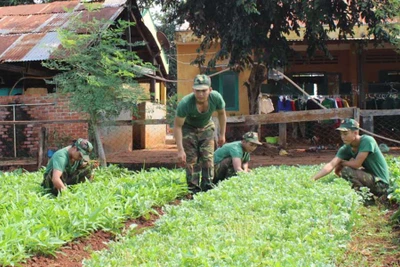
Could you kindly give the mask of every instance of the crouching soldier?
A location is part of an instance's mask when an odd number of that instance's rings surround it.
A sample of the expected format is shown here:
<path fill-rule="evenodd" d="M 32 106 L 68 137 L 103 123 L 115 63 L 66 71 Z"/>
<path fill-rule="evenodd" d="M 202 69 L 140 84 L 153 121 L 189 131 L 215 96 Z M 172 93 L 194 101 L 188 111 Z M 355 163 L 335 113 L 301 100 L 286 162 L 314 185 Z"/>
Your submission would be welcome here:
<path fill-rule="evenodd" d="M 89 155 L 93 149 L 92 143 L 85 139 L 80 138 L 71 145 L 63 148 L 55 152 L 48 163 L 44 175 L 44 179 L 42 183 L 42 186 L 54 195 L 58 195 L 58 193 L 67 188 L 66 186 L 80 183 L 94 178 L 94 169 L 99 165 L 94 161 L 90 161 Z"/>
<path fill-rule="evenodd" d="M 214 154 L 214 169 L 215 171 L 213 183 L 215 184 L 219 182 L 235 175 L 239 172 L 248 172 L 249 170 L 250 153 L 254 151 L 259 145 L 262 145 L 258 138 L 258 134 L 255 132 L 248 132 L 242 136 L 242 140 L 228 143 L 217 149 Z"/>
<path fill-rule="evenodd" d="M 334 158 L 328 163 L 324 165 L 322 169 L 311 178 L 316 181 L 334 171 L 336 175 L 343 178 L 351 183 L 353 188 L 358 190 L 362 187 L 367 187 L 376 196 L 386 198 L 389 185 L 389 171 L 387 163 L 376 141 L 372 136 L 359 134 L 359 123 L 353 119 L 347 119 L 342 121 L 340 126 L 336 130 L 340 131 L 340 135 L 344 145 L 338 151 Z"/>

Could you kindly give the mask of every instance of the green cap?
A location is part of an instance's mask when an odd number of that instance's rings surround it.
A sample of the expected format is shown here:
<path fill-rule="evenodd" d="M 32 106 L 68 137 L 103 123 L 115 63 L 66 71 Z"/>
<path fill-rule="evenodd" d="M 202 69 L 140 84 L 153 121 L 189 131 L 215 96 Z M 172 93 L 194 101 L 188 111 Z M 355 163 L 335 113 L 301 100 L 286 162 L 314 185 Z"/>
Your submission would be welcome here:
<path fill-rule="evenodd" d="M 209 89 L 211 86 L 211 81 L 209 76 L 203 74 L 199 74 L 198 76 L 197 74 L 194 80 L 194 83 L 192 88 L 196 90 L 200 90 Z"/>
<path fill-rule="evenodd" d="M 359 129 L 359 123 L 353 119 L 344 119 L 343 121 L 342 119 L 340 126 L 335 130 L 344 131 L 354 131 Z"/>
<path fill-rule="evenodd" d="M 86 139 L 79 138 L 75 143 L 75 145 L 80 153 L 81 153 L 83 160 L 84 160 L 88 162 L 90 160 L 89 155 L 93 148 L 92 144 Z"/>
<path fill-rule="evenodd" d="M 258 145 L 263 145 L 261 144 L 263 143 L 259 142 L 258 133 L 256 132 L 248 132 L 243 135 L 243 140 L 247 141 L 248 142 L 254 143 Z"/>

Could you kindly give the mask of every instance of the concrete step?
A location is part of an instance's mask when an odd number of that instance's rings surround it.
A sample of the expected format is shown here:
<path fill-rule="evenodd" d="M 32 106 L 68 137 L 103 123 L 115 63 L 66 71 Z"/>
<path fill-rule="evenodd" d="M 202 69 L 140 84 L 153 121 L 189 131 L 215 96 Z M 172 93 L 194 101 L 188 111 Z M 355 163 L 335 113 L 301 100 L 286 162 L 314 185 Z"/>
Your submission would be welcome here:
<path fill-rule="evenodd" d="M 168 135 L 167 134 L 166 139 L 165 143 L 167 144 L 171 144 L 170 145 L 176 144 L 175 140 L 173 136 L 174 135 Z"/>

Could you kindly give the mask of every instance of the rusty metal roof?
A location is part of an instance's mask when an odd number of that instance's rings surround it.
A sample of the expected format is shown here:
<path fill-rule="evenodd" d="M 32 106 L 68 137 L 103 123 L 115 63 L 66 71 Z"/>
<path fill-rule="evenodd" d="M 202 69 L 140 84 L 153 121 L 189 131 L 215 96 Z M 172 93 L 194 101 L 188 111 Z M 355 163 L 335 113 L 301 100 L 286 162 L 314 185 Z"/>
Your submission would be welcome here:
<path fill-rule="evenodd" d="M 51 54 L 60 44 L 57 33 L 57 29 L 67 26 L 70 19 L 79 15 L 100 18 L 107 20 L 115 20 L 123 10 L 126 0 L 106 0 L 99 11 L 94 13 L 86 10 L 83 4 L 78 1 L 66 1 L 41 4 L 25 5 L 6 7 L 0 7 L 0 62 L 13 62 L 36 61 L 49 59 Z"/>

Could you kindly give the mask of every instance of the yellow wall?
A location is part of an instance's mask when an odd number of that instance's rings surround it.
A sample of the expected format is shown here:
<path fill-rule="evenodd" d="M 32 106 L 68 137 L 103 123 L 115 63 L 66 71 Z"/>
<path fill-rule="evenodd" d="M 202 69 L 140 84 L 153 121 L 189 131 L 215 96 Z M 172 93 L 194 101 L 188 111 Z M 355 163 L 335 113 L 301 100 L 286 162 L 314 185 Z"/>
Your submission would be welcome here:
<path fill-rule="evenodd" d="M 156 83 L 155 90 L 154 98 L 156 103 L 165 104 L 166 104 L 166 86 L 162 83 Z M 140 86 L 144 89 L 146 101 L 150 99 L 150 84 L 148 83 L 140 83 Z"/>
<path fill-rule="evenodd" d="M 179 99 L 188 94 L 192 92 L 192 88 L 194 77 L 198 74 L 203 73 L 204 69 L 200 69 L 198 66 L 189 64 L 196 58 L 197 53 L 196 50 L 198 46 L 198 43 L 177 45 L 177 72 L 178 76 L 177 91 Z M 247 89 L 244 85 L 244 82 L 247 80 L 249 73 L 248 69 L 244 72 L 241 72 L 238 77 L 239 89 L 239 111 L 227 111 L 227 115 L 243 115 L 248 114 L 248 102 Z M 212 49 L 208 52 L 208 56 L 206 58 L 206 63 L 213 56 L 216 50 Z M 225 69 L 227 62 L 218 62 L 217 64 L 221 70 Z"/>
<path fill-rule="evenodd" d="M 358 76 L 359 60 L 363 60 L 368 53 L 382 54 L 393 53 L 393 47 L 386 44 L 383 48 L 377 49 L 370 45 L 367 46 L 361 57 L 359 56 L 357 44 L 350 42 L 346 43 L 328 44 L 328 50 L 339 58 L 337 64 L 304 64 L 300 63 L 290 67 L 285 70 L 285 74 L 296 72 L 317 72 L 340 73 L 342 83 L 350 82 L 355 89 L 360 80 Z M 190 31 L 176 32 L 177 54 L 177 73 L 178 79 L 177 90 L 179 98 L 192 92 L 191 87 L 195 76 L 203 71 L 197 66 L 189 64 L 196 58 L 197 52 L 195 51 L 199 48 L 200 40 L 192 35 Z M 367 83 L 378 82 L 378 75 L 380 70 L 400 70 L 400 61 L 393 63 L 363 63 L 362 67 L 363 73 L 364 85 L 363 90 L 366 90 Z M 230 111 L 226 113 L 229 115 L 245 115 L 249 114 L 247 89 L 244 85 L 248 78 L 250 71 L 247 70 L 239 74 L 239 111 Z M 291 47 L 298 52 L 305 53 L 307 46 L 296 43 Z M 216 49 L 211 49 L 208 53 L 205 65 L 210 58 L 214 55 Z M 353 103 L 358 103 L 357 98 L 357 94 L 353 94 Z M 222 66 L 225 62 L 216 62 L 225 70 L 226 66 Z"/>

